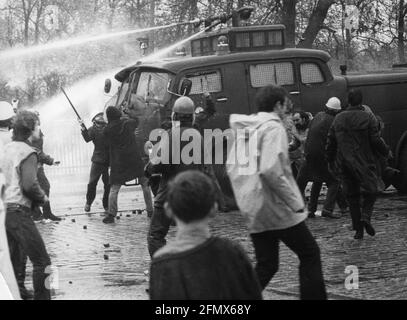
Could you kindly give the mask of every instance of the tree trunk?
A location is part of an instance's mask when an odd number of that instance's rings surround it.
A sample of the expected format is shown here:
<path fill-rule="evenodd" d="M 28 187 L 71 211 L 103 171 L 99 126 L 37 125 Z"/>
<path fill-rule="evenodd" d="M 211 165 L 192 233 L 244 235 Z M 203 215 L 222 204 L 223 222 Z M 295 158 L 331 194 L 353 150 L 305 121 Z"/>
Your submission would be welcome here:
<path fill-rule="evenodd" d="M 149 27 L 154 27 L 155 25 L 155 14 L 156 0 L 150 0 L 149 17 Z M 151 31 L 149 35 L 149 48 L 150 52 L 154 52 L 155 48 L 155 32 L 153 31 Z"/>
<path fill-rule="evenodd" d="M 398 17 L 398 50 L 399 62 L 401 63 L 406 63 L 405 54 L 404 31 L 405 25 L 405 2 L 404 0 L 400 0 L 399 2 Z"/>
<path fill-rule="evenodd" d="M 311 48 L 317 36 L 323 25 L 323 23 L 327 15 L 329 9 L 335 2 L 335 0 L 319 0 L 315 8 L 312 13 L 307 27 L 299 42 L 298 47 L 305 48 Z"/>
<path fill-rule="evenodd" d="M 40 30 L 40 26 L 41 18 L 43 12 L 44 6 L 44 2 L 41 0 L 37 3 L 37 11 L 36 15 L 34 39 L 34 43 L 37 44 L 39 43 Z"/>
<path fill-rule="evenodd" d="M 26 7 L 26 3 L 25 0 L 22 0 L 22 4 L 24 21 L 24 46 L 28 46 L 29 36 L 29 20 L 30 16 L 28 12 L 30 10 Z M 28 7 L 30 4 L 31 3 L 28 3 Z"/>
<path fill-rule="evenodd" d="M 296 5 L 297 1 L 295 0 L 283 0 L 282 9 L 282 22 L 285 26 L 286 28 L 286 46 L 289 47 L 295 47 L 295 29 L 296 23 L 295 25 L 296 11 Z"/>

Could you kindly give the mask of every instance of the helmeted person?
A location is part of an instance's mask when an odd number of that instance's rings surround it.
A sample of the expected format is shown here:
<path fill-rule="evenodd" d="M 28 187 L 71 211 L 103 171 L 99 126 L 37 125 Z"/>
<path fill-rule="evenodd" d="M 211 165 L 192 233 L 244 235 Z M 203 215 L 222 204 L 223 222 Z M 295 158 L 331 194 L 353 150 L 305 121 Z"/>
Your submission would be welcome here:
<path fill-rule="evenodd" d="M 202 138 L 200 132 L 193 127 L 195 116 L 195 106 L 193 101 L 189 97 L 183 96 L 176 100 L 174 104 L 171 118 L 173 123 L 172 128 L 166 131 L 167 134 L 163 136 L 159 143 L 158 150 L 159 150 L 161 159 L 167 158 L 168 162 L 162 161 L 156 158 L 150 157 L 150 162 L 148 166 L 148 171 L 152 174 L 157 173 L 161 174 L 161 177 L 157 194 L 154 199 L 154 209 L 148 233 L 148 247 L 151 258 L 156 251 L 166 244 L 165 239 L 170 227 L 172 220 L 165 215 L 164 206 L 168 191 L 168 182 L 179 173 L 188 170 L 203 170 L 203 161 Z M 194 144 L 198 144 L 200 155 L 194 154 L 192 163 L 186 163 L 182 156 L 182 151 L 185 146 L 190 143 L 191 138 Z M 182 141 L 180 138 L 187 129 L 190 137 L 190 141 Z M 193 153 L 198 149 L 194 148 Z M 172 139 L 177 136 L 176 140 Z"/>
<path fill-rule="evenodd" d="M 10 130 L 12 125 L 12 121 L 15 114 L 14 110 L 11 104 L 7 102 L 3 101 L 0 101 L 0 145 L 4 146 L 6 144 L 10 142 L 11 142 L 11 138 L 12 134 Z"/>
<path fill-rule="evenodd" d="M 104 190 L 102 203 L 105 211 L 108 212 L 108 201 L 110 189 L 109 178 L 109 147 L 103 136 L 103 131 L 107 124 L 104 119 L 102 111 L 93 117 L 92 120 L 93 125 L 88 129 L 81 120 L 80 123 L 82 136 L 87 143 L 92 141 L 94 145 L 94 149 L 91 160 L 91 167 L 89 181 L 87 188 L 85 209 L 85 212 L 90 212 L 92 204 L 96 196 L 96 190 L 98 182 L 101 176 L 104 186 Z"/>
<path fill-rule="evenodd" d="M 390 149 L 380 137 L 379 130 L 375 117 L 370 113 L 365 111 L 362 105 L 363 97 L 361 90 L 356 89 L 349 92 L 348 98 L 349 106 L 346 110 L 338 115 L 335 119 L 329 131 L 326 148 L 326 156 L 330 170 L 340 174 L 344 188 L 344 191 L 348 201 L 354 229 L 356 230 L 355 239 L 363 239 L 364 229 L 369 235 L 374 236 L 376 232 L 371 224 L 371 218 L 374 206 L 379 190 L 379 171 L 377 167 L 376 153 L 384 157 L 388 157 Z"/>
<path fill-rule="evenodd" d="M 325 148 L 328 132 L 336 116 L 342 111 L 341 102 L 337 97 L 331 97 L 325 105 L 325 110 L 318 113 L 314 118 L 310 126 L 304 150 L 305 154 L 305 163 L 300 169 L 297 181 L 300 190 L 303 195 L 308 181 L 313 181 L 313 186 L 311 193 L 310 201 L 308 205 L 309 217 L 314 217 L 317 207 L 319 194 L 323 183 L 327 184 L 328 190 L 322 212 L 322 217 L 336 218 L 340 218 L 340 215 L 334 213 L 335 202 L 337 201 L 339 207 L 343 214 L 346 210 L 347 204 L 340 190 L 340 184 L 339 177 L 332 175 L 328 169 L 328 164 L 325 158 Z"/>
<path fill-rule="evenodd" d="M 10 257 L 9 249 L 5 226 L 6 212 L 4 200 L 5 196 L 5 179 L 2 167 L 3 165 L 4 149 L 5 144 L 11 142 L 11 134 L 10 127 L 12 123 L 12 119 L 15 114 L 12 105 L 7 102 L 0 101 L 0 106 L 0 300 L 13 299 L 17 300 L 20 299 L 20 295 Z"/>
<path fill-rule="evenodd" d="M 118 208 L 118 195 L 122 185 L 127 182 L 143 176 L 144 170 L 142 160 L 142 150 L 139 150 L 134 133 L 139 124 L 138 120 L 126 118 L 119 109 L 109 106 L 106 110 L 106 115 L 108 123 L 103 132 L 104 137 L 109 147 L 109 157 L 110 175 L 109 180 L 111 185 L 110 189 L 108 205 L 108 214 L 103 220 L 104 223 L 114 223 L 114 219 L 117 214 Z"/>

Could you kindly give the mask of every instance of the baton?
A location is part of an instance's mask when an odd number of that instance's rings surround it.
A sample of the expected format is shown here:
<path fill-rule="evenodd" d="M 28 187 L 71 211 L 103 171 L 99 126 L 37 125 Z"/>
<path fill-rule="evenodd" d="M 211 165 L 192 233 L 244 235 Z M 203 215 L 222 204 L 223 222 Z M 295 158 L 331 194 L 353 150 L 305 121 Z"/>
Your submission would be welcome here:
<path fill-rule="evenodd" d="M 64 89 L 61 86 L 61 90 L 67 99 L 70 104 L 72 108 L 76 114 L 78 118 L 78 119 L 82 121 L 82 120 L 76 109 L 70 100 Z"/>

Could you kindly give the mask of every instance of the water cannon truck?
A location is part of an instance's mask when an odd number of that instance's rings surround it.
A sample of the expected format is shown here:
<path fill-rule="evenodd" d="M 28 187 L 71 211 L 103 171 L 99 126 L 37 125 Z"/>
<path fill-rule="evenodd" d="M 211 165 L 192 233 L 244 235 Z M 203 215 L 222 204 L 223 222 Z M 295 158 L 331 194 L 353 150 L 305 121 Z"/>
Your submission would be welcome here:
<path fill-rule="evenodd" d="M 289 93 L 295 109 L 302 110 L 315 114 L 321 111 L 329 98 L 334 96 L 340 98 L 343 107 L 347 105 L 347 95 L 350 89 L 357 88 L 362 90 L 365 103 L 384 121 L 383 138 L 391 147 L 394 157 L 391 165 L 401 171 L 401 176 L 397 181 L 384 181 L 388 185 L 393 184 L 400 192 L 407 193 L 407 65 L 394 65 L 392 69 L 368 73 L 346 73 L 346 67 L 341 67 L 342 75 L 333 75 L 329 66 L 330 56 L 327 52 L 311 49 L 285 48 L 285 25 L 264 25 L 242 26 L 240 22 L 250 16 L 250 7 L 235 13 L 228 18 L 234 18 L 232 27 L 205 32 L 190 42 L 190 56 L 181 55 L 152 62 L 139 62 L 123 69 L 114 76 L 122 85 L 109 103 L 120 108 L 132 101 L 132 94 L 144 97 L 147 107 L 145 121 L 151 129 L 158 128 L 171 114 L 173 102 L 181 95 L 186 94 L 194 100 L 198 113 L 205 105 L 204 93 L 209 92 L 214 100 L 217 112 L 211 120 L 207 122 L 206 128 L 228 129 L 228 116 L 233 113 L 248 114 L 256 112 L 255 95 L 260 88 L 272 84 L 283 86 Z M 225 194 L 232 194 L 224 169 L 220 169 L 215 171 Z M 217 20 L 205 19 L 205 27 L 226 22 L 227 16 L 217 16 Z M 110 92 L 109 84 L 104 92 Z"/>

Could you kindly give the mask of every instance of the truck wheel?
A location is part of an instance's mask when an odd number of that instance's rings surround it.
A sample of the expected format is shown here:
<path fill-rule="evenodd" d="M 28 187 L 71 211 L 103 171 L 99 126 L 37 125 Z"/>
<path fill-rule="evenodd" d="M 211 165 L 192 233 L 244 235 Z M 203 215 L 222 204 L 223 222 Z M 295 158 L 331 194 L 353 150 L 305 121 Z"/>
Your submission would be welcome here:
<path fill-rule="evenodd" d="M 407 194 L 407 141 L 406 141 L 400 151 L 399 156 L 398 169 L 401 171 L 399 183 L 395 186 L 399 192 L 403 194 Z"/>

